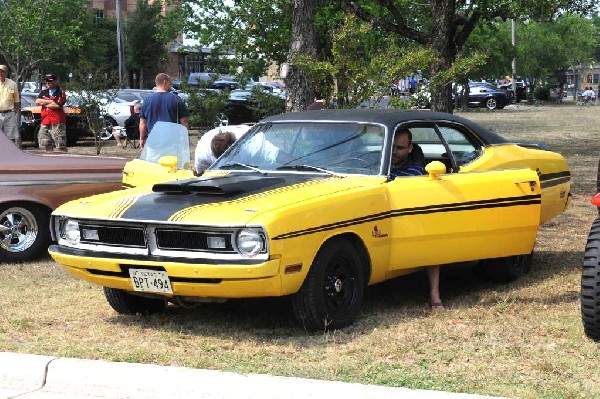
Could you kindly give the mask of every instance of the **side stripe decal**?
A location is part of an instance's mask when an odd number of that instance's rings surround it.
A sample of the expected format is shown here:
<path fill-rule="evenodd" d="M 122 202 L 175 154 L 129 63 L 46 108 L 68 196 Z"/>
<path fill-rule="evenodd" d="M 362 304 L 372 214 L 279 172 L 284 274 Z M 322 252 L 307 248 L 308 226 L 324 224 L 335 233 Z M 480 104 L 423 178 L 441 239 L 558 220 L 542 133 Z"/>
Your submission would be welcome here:
<path fill-rule="evenodd" d="M 282 234 L 272 238 L 276 240 L 291 238 L 335 229 L 394 217 L 424 214 L 429 214 L 445 212 L 453 212 L 483 209 L 507 207 L 532 205 L 541 204 L 541 194 L 521 197 L 474 201 L 457 204 L 445 204 L 393 210 L 388 212 L 364 216 L 358 218 L 314 227 Z"/>

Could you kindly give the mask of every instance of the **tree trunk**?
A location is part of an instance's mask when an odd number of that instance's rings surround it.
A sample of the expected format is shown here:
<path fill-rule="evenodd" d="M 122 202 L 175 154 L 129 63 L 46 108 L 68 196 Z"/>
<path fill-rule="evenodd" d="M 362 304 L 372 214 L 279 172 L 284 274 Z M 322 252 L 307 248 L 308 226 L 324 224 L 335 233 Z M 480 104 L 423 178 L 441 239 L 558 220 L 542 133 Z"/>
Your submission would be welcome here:
<path fill-rule="evenodd" d="M 292 32 L 290 46 L 290 50 L 287 61 L 289 66 L 287 74 L 284 78 L 285 83 L 287 87 L 286 104 L 286 112 L 291 112 L 305 110 L 314 100 L 314 83 L 308 73 L 302 68 L 293 64 L 294 55 L 316 56 L 316 46 L 314 24 L 315 7 L 314 0 L 294 0 L 293 16 L 292 21 Z"/>
<path fill-rule="evenodd" d="M 431 68 L 431 76 L 436 76 L 439 71 L 446 71 L 451 67 L 456 56 L 456 51 L 454 41 L 455 34 L 453 20 L 456 7 L 455 0 L 431 0 L 433 21 L 433 33 L 431 39 L 431 45 L 437 57 Z M 452 113 L 452 101 L 451 97 L 452 91 L 451 82 L 443 86 L 434 88 L 431 93 L 431 110 Z"/>

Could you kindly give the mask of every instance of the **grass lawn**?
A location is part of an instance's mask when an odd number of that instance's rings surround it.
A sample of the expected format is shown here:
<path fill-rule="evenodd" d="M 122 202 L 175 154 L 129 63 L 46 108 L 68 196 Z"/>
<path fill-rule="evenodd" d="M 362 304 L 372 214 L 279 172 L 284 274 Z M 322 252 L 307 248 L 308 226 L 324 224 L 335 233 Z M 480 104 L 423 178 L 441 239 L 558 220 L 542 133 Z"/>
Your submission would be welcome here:
<path fill-rule="evenodd" d="M 341 331 L 310 335 L 299 328 L 285 299 L 231 301 L 221 304 L 204 304 L 193 309 L 171 308 L 163 314 L 148 317 L 117 315 L 106 302 L 101 289 L 70 277 L 48 257 L 36 263 L 0 265 L 0 351 L 193 367 L 251 373 L 259 373 L 502 396 L 514 398 L 600 398 L 600 344 L 585 338 L 581 323 L 579 301 L 580 271 L 588 229 L 597 213 L 589 201 L 596 189 L 596 173 L 600 143 L 600 106 L 579 107 L 566 103 L 560 105 L 529 106 L 517 104 L 498 111 L 471 111 L 458 114 L 489 127 L 509 139 L 517 141 L 543 141 L 568 158 L 573 177 L 572 204 L 566 212 L 541 227 L 536 246 L 532 273 L 514 283 L 506 285 L 478 282 L 468 269 L 445 269 L 442 273 L 442 294 L 447 311 L 432 313 L 428 310 L 427 281 L 424 272 L 369 287 L 362 311 L 354 325 Z M 135 157 L 139 150 L 117 148 L 111 141 L 104 143 L 103 154 Z M 90 151 L 85 145 L 71 152 Z"/>

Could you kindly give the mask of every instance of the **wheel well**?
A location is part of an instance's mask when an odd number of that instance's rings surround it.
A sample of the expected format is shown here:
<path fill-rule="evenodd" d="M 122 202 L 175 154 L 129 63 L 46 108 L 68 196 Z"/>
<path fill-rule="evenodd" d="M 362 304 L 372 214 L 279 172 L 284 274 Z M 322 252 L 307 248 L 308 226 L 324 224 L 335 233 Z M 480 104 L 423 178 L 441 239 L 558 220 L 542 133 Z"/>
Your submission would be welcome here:
<path fill-rule="evenodd" d="M 344 240 L 348 241 L 356 248 L 358 256 L 359 256 L 364 273 L 365 280 L 365 287 L 370 280 L 371 272 L 371 264 L 370 259 L 367 248 L 361 238 L 355 234 L 351 233 L 345 233 L 335 236 L 331 237 L 324 242 L 322 247 L 334 241 L 339 240 Z"/>
<path fill-rule="evenodd" d="M 37 207 L 45 211 L 49 214 L 52 212 L 52 209 L 46 205 L 41 203 L 32 201 L 24 200 L 13 200 L 9 201 L 0 203 L 0 209 L 4 209 L 8 208 L 12 206 L 32 206 Z"/>

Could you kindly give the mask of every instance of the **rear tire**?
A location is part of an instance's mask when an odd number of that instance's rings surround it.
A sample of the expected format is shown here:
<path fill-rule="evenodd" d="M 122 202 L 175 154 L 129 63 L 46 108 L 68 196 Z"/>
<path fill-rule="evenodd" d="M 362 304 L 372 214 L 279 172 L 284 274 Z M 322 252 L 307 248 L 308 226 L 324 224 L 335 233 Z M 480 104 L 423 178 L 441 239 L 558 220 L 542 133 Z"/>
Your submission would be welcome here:
<path fill-rule="evenodd" d="M 498 107 L 498 103 L 496 99 L 492 97 L 486 99 L 484 105 L 485 105 L 487 109 L 492 110 L 496 109 Z"/>
<path fill-rule="evenodd" d="M 581 291 L 580 295 L 581 305 L 581 313 L 584 330 L 586 335 L 593 340 L 600 341 L 600 217 L 593 222 L 589 233 L 585 251 L 581 280 Z"/>
<path fill-rule="evenodd" d="M 342 239 L 336 239 L 325 244 L 319 251 L 313 262 L 300 291 L 293 296 L 292 301 L 294 313 L 298 321 L 307 331 L 318 331 L 340 329 L 353 323 L 362 305 L 365 287 L 365 275 L 360 258 L 355 248 L 349 241 Z"/>
<path fill-rule="evenodd" d="M 523 275 L 530 273 L 533 256 L 533 251 L 529 254 L 509 256 L 509 257 L 486 259 L 480 261 L 477 267 L 478 276 L 485 280 L 503 283 L 508 283 L 516 280 Z"/>
<path fill-rule="evenodd" d="M 166 301 L 162 299 L 148 298 L 130 294 L 124 290 L 104 287 L 104 294 L 110 306 L 117 312 L 121 314 L 149 314 L 158 313 L 164 310 L 166 306 Z"/>

